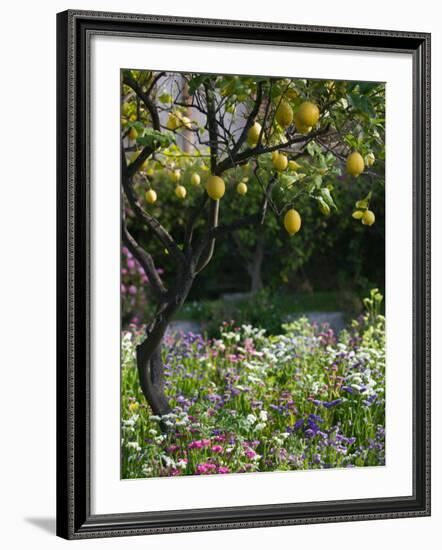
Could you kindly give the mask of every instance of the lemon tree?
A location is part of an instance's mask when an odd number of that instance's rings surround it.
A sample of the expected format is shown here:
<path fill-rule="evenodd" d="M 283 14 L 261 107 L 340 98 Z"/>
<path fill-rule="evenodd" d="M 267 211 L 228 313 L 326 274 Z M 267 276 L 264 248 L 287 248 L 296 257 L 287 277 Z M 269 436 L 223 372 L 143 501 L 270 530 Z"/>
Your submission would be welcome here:
<path fill-rule="evenodd" d="M 122 75 L 121 129 L 123 210 L 122 235 L 124 243 L 142 267 L 148 280 L 149 291 L 156 303 L 156 312 L 146 322 L 146 337 L 137 349 L 138 371 L 143 392 L 154 413 L 161 416 L 170 410 L 164 390 L 164 370 L 161 355 L 162 340 L 172 318 L 183 305 L 197 278 L 211 262 L 220 243 L 246 230 L 263 243 L 270 219 L 283 242 L 295 242 L 312 223 L 306 225 L 305 213 L 309 212 L 309 219 L 329 220 L 329 228 L 343 217 L 358 226 L 358 231 L 372 231 L 376 224 L 377 201 L 382 204 L 384 149 L 384 89 L 382 84 L 281 78 L 227 76 L 124 70 Z M 345 210 L 335 197 L 346 193 L 359 203 L 371 194 L 359 220 L 353 215 L 354 207 Z M 167 262 L 166 276 L 159 275 L 158 261 Z M 376 190 L 377 185 L 381 190 L 378 200 Z"/>

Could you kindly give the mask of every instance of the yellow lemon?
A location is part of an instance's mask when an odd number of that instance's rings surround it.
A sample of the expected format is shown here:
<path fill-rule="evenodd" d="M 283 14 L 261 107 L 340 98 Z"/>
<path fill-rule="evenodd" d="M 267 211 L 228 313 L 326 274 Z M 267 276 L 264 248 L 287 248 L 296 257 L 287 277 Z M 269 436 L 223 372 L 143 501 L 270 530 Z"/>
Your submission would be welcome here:
<path fill-rule="evenodd" d="M 358 210 L 357 210 L 352 213 L 352 217 L 357 220 L 363 219 L 362 218 L 365 212 Z"/>
<path fill-rule="evenodd" d="M 206 189 L 208 196 L 214 200 L 218 200 L 224 196 L 225 190 L 225 184 L 222 178 L 218 176 L 212 175 L 207 179 L 206 185 Z"/>
<path fill-rule="evenodd" d="M 149 204 L 153 204 L 157 200 L 157 196 L 156 192 L 152 189 L 150 189 L 146 192 L 145 196 L 146 200 Z"/>
<path fill-rule="evenodd" d="M 289 235 L 293 235 L 299 231 L 301 227 L 301 218 L 298 212 L 294 209 L 289 209 L 286 213 L 284 217 L 284 226 Z"/>
<path fill-rule="evenodd" d="M 329 216 L 331 211 L 331 210 L 328 204 L 323 201 L 319 201 L 318 204 L 320 210 L 322 214 L 326 215 L 324 216 Z"/>
<path fill-rule="evenodd" d="M 177 185 L 175 189 L 175 193 L 178 198 L 180 199 L 184 199 L 186 196 L 187 192 L 185 187 L 181 185 Z"/>
<path fill-rule="evenodd" d="M 354 177 L 358 177 L 364 170 L 364 161 L 362 156 L 357 152 L 353 152 L 347 157 L 346 166 L 347 172 Z"/>
<path fill-rule="evenodd" d="M 146 171 L 146 175 L 151 176 L 155 175 L 154 174 L 154 172 L 153 168 L 148 168 Z"/>
<path fill-rule="evenodd" d="M 294 117 L 294 120 L 297 131 L 302 134 L 308 134 L 312 129 L 312 127 L 311 126 L 307 126 L 301 123 L 301 122 L 297 112 Z"/>
<path fill-rule="evenodd" d="M 251 146 L 255 146 L 258 142 L 262 127 L 261 126 L 258 122 L 255 122 L 248 131 L 247 138 L 247 143 Z"/>
<path fill-rule="evenodd" d="M 245 195 L 246 194 L 248 189 L 246 184 L 243 182 L 238 183 L 238 184 L 236 188 L 237 192 L 241 195 Z"/>
<path fill-rule="evenodd" d="M 278 151 L 273 151 L 271 154 L 272 161 L 273 161 L 278 157 L 279 153 Z"/>
<path fill-rule="evenodd" d="M 374 224 L 375 222 L 375 214 L 370 210 L 366 210 L 363 214 L 363 215 L 361 220 L 362 224 L 370 226 Z"/>
<path fill-rule="evenodd" d="M 191 181 L 192 185 L 199 185 L 201 180 L 201 179 L 198 173 L 193 173 L 191 176 Z"/>
<path fill-rule="evenodd" d="M 290 99 L 295 99 L 299 96 L 298 95 L 297 91 L 293 88 L 290 88 L 285 92 L 285 96 Z"/>
<path fill-rule="evenodd" d="M 273 164 L 276 170 L 281 172 L 282 171 L 286 170 L 286 169 L 288 165 L 288 161 L 287 156 L 281 153 L 279 153 L 273 160 Z"/>
<path fill-rule="evenodd" d="M 136 129 L 133 127 L 132 126 L 129 132 L 128 136 L 130 140 L 136 140 L 137 136 L 138 138 L 138 133 Z"/>
<path fill-rule="evenodd" d="M 177 183 L 181 178 L 181 171 L 178 169 L 176 169 L 172 171 L 171 176 L 170 176 L 173 182 Z"/>
<path fill-rule="evenodd" d="M 297 112 L 297 117 L 300 125 L 306 128 L 314 126 L 318 122 L 320 114 L 319 107 L 318 109 L 317 105 L 309 101 L 304 101 L 300 106 Z"/>
<path fill-rule="evenodd" d="M 179 120 L 177 116 L 173 113 L 169 113 L 168 118 L 166 125 L 166 127 L 170 130 L 175 130 L 179 125 Z"/>
<path fill-rule="evenodd" d="M 122 104 L 122 114 L 127 117 L 128 115 L 129 117 L 130 109 L 130 104 L 126 102 Z"/>
<path fill-rule="evenodd" d="M 275 116 L 276 121 L 284 128 L 288 127 L 292 123 L 293 119 L 293 110 L 289 103 L 285 101 L 281 101 L 277 109 Z"/>
<path fill-rule="evenodd" d="M 290 160 L 288 163 L 288 167 L 289 169 L 294 171 L 298 170 L 301 166 L 294 160 Z"/>
<path fill-rule="evenodd" d="M 375 155 L 371 152 L 367 154 L 365 158 L 365 162 L 368 167 L 370 167 L 374 164 L 375 160 Z"/>

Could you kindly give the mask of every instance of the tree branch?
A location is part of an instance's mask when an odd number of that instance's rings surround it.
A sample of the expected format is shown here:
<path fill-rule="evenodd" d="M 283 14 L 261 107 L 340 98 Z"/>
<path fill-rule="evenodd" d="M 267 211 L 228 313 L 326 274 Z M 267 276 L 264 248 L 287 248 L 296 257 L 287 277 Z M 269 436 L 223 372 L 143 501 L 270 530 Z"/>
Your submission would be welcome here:
<path fill-rule="evenodd" d="M 184 255 L 172 237 L 163 226 L 159 223 L 157 219 L 152 216 L 139 205 L 135 192 L 132 185 L 132 180 L 130 176 L 128 176 L 128 170 L 134 163 L 128 167 L 126 165 L 124 149 L 122 147 L 122 185 L 128 201 L 135 215 L 141 223 L 146 224 L 172 256 L 180 265 L 184 265 L 185 261 Z"/>
<path fill-rule="evenodd" d="M 196 255 L 197 260 L 196 271 L 197 275 L 201 271 L 207 266 L 211 259 L 213 255 L 215 247 L 215 235 L 206 240 L 205 244 L 201 246 L 199 250 Z M 215 200 L 210 201 L 209 217 L 209 221 L 208 225 L 209 229 L 209 235 L 211 230 L 215 229 L 218 225 L 219 213 L 219 201 Z"/>
<path fill-rule="evenodd" d="M 234 158 L 247 138 L 248 131 L 254 123 L 255 119 L 259 112 L 260 107 L 262 102 L 263 94 L 263 83 L 262 81 L 257 84 L 257 92 L 255 102 L 253 107 L 248 117 L 245 125 L 236 143 L 230 152 L 228 157 Z"/>
<path fill-rule="evenodd" d="M 148 93 L 143 92 L 142 88 L 129 74 L 125 74 L 123 78 L 123 83 L 132 88 L 139 98 L 142 100 L 149 112 L 152 120 L 152 125 L 155 130 L 160 131 L 160 122 L 158 112 L 156 107 L 154 103 L 150 97 Z M 150 88 L 149 91 L 150 92 L 152 88 Z"/>
<path fill-rule="evenodd" d="M 213 91 L 209 87 L 208 83 L 204 83 L 204 87 L 205 91 L 207 107 L 207 113 L 206 124 L 209 135 L 210 152 L 211 166 L 211 170 L 212 174 L 215 174 L 217 169 L 218 153 L 218 138 L 217 129 L 216 112 L 213 94 Z"/>
<path fill-rule="evenodd" d="M 164 285 L 156 269 L 152 256 L 139 245 L 129 231 L 125 220 L 123 218 L 122 223 L 122 238 L 127 247 L 139 263 L 140 264 L 149 280 L 155 297 L 160 300 L 162 296 L 166 294 L 167 290 Z"/>
<path fill-rule="evenodd" d="M 302 143 L 308 141 L 310 141 L 316 137 L 324 134 L 329 130 L 329 125 L 305 136 L 301 136 L 297 135 L 283 143 L 272 146 L 265 147 L 261 145 L 247 149 L 233 157 L 226 157 L 218 166 L 218 173 L 222 173 L 227 170 L 234 167 L 236 165 L 240 165 L 246 163 L 251 158 L 263 154 L 286 148 L 297 143 Z"/>

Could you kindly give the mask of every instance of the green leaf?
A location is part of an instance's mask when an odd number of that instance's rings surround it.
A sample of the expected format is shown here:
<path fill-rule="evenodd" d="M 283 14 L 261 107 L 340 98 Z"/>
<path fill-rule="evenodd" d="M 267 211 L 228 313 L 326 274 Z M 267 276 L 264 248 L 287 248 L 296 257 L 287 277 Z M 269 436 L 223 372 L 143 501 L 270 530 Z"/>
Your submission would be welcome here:
<path fill-rule="evenodd" d="M 320 175 L 315 175 L 313 178 L 313 182 L 316 188 L 320 188 L 322 184 L 322 176 Z"/>
<path fill-rule="evenodd" d="M 175 142 L 175 135 L 171 132 L 161 132 L 147 127 L 144 131 L 144 135 L 137 137 L 137 142 L 139 145 L 152 147 L 153 148 L 163 148 L 167 147 Z"/>
<path fill-rule="evenodd" d="M 321 188 L 320 192 L 323 200 L 325 201 L 327 205 L 335 209 L 337 209 L 337 208 L 329 189 L 325 187 Z"/>
<path fill-rule="evenodd" d="M 199 86 L 204 82 L 207 77 L 206 75 L 194 75 L 189 82 L 188 89 L 190 95 L 193 95 L 196 91 Z"/>
<path fill-rule="evenodd" d="M 171 95 L 169 93 L 165 92 L 163 92 L 159 97 L 158 99 L 163 103 L 172 103 L 173 99 Z"/>

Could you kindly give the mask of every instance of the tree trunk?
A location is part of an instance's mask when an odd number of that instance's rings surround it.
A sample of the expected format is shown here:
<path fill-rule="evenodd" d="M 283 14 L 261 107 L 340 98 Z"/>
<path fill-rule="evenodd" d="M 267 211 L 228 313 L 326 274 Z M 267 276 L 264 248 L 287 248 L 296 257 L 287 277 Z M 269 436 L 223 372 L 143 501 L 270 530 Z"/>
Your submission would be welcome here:
<path fill-rule="evenodd" d="M 259 291 L 263 289 L 262 272 L 262 267 L 264 255 L 264 250 L 262 238 L 259 235 L 256 245 L 252 261 L 248 264 L 247 268 L 251 281 L 251 293 L 254 294 Z"/>
<path fill-rule="evenodd" d="M 165 385 L 164 368 L 161 351 L 161 343 L 150 353 L 145 351 L 150 339 L 146 339 L 137 349 L 137 365 L 140 382 L 143 393 L 154 414 L 160 417 L 169 413 L 171 409 L 165 391 Z"/>
<path fill-rule="evenodd" d="M 162 341 L 168 327 L 173 316 L 181 307 L 184 302 L 193 283 L 193 278 L 187 276 L 181 284 L 179 291 L 175 292 L 173 296 L 159 306 L 154 319 L 146 329 L 146 338 L 137 348 L 136 353 L 138 373 L 141 387 L 147 402 L 155 415 L 162 416 L 169 413 L 171 409 L 168 399 L 165 393 L 165 386 L 164 365 L 162 359 Z"/>

